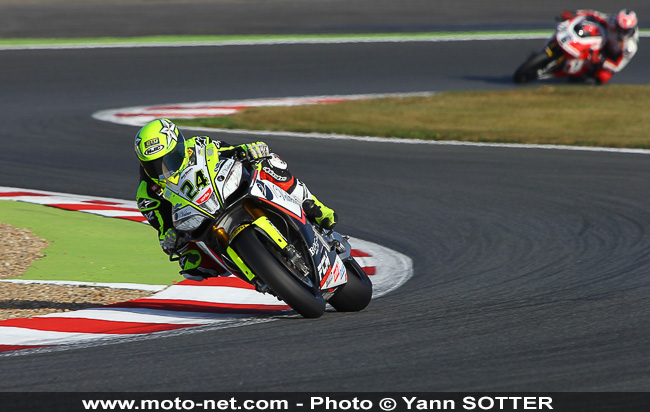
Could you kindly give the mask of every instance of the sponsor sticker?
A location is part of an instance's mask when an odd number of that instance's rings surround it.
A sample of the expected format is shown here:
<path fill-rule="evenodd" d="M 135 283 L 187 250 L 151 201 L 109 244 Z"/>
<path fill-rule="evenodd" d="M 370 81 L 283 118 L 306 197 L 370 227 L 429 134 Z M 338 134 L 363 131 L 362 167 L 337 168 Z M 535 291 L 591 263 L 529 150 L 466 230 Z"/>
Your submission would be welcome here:
<path fill-rule="evenodd" d="M 250 225 L 248 223 L 244 223 L 246 224 L 241 225 L 234 230 L 231 234 L 230 236 L 231 240 L 235 237 L 244 229 Z"/>
<path fill-rule="evenodd" d="M 160 144 L 159 139 L 160 138 L 156 138 L 158 137 L 154 138 L 145 142 L 144 146 L 147 148 L 151 146 Z"/>
<path fill-rule="evenodd" d="M 210 197 L 212 193 L 212 189 L 210 188 L 208 188 L 204 194 L 195 202 L 198 204 L 202 204 L 206 202 Z"/>
<path fill-rule="evenodd" d="M 317 238 L 315 237 L 312 245 L 309 249 L 310 255 L 313 256 L 314 256 L 319 252 L 320 248 L 320 243 L 319 243 Z"/>
<path fill-rule="evenodd" d="M 147 148 L 144 152 L 144 155 L 149 156 L 159 152 L 163 150 L 165 146 L 161 145 L 157 145 L 152 147 Z"/>
<path fill-rule="evenodd" d="M 159 206 L 159 202 L 151 199 L 141 198 L 138 203 L 138 206 L 139 210 L 146 210 L 151 208 Z"/>
<path fill-rule="evenodd" d="M 179 221 L 193 214 L 193 209 L 189 206 L 176 211 L 175 210 L 173 217 L 173 221 Z"/>
<path fill-rule="evenodd" d="M 265 166 L 264 168 L 263 166 L 263 171 L 269 175 L 275 180 L 279 182 L 286 182 L 288 179 L 288 177 L 284 176 L 284 177 L 279 175 L 276 173 L 270 168 Z"/>

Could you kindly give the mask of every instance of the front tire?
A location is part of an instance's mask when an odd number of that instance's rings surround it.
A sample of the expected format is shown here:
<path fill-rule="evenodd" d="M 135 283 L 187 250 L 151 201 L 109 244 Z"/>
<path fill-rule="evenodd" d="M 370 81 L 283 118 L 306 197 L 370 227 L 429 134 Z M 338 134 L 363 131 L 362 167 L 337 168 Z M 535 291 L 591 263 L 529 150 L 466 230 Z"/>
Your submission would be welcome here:
<path fill-rule="evenodd" d="M 514 83 L 519 84 L 523 84 L 538 79 L 538 71 L 548 66 L 554 58 L 549 56 L 544 52 L 532 56 L 521 65 L 516 71 L 513 76 Z"/>
<path fill-rule="evenodd" d="M 302 284 L 289 273 L 283 262 L 278 261 L 284 258 L 278 253 L 273 253 L 267 249 L 273 246 L 267 246 L 258 238 L 255 230 L 250 227 L 241 232 L 233 241 L 233 247 L 240 257 L 252 271 L 258 277 L 280 298 L 302 316 L 306 318 L 319 318 L 325 311 L 325 302 L 320 294 L 308 289 L 306 285 Z"/>
<path fill-rule="evenodd" d="M 367 307 L 372 297 L 372 283 L 367 275 L 355 260 L 353 259 L 345 262 L 345 266 L 348 272 L 348 282 L 340 288 L 332 298 L 328 299 L 328 303 L 338 311 L 343 312 L 355 312 L 360 311 Z"/>

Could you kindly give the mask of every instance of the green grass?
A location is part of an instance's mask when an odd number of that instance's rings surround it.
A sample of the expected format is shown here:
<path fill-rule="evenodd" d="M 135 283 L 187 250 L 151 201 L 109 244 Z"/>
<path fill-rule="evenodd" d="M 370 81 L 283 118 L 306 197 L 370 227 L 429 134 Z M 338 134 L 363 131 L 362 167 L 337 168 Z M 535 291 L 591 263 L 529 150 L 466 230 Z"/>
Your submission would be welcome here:
<path fill-rule="evenodd" d="M 0 201 L 0 221 L 16 227 L 28 229 L 37 235 L 48 240 L 51 244 L 44 252 L 46 256 L 33 264 L 24 275 L 16 279 L 81 281 L 107 283 L 171 284 L 184 279 L 178 273 L 179 268 L 177 262 L 169 262 L 166 256 L 160 249 L 155 230 L 147 225 L 135 222 L 113 218 L 109 218 L 73 211 L 67 211 L 45 206 L 20 202 Z"/>
<path fill-rule="evenodd" d="M 236 129 L 330 133 L 363 136 L 392 137 L 429 140 L 451 140 L 481 142 L 571 145 L 628 148 L 650 148 L 650 85 L 616 85 L 596 86 L 580 85 L 576 86 L 542 86 L 505 91 L 449 92 L 426 97 L 386 98 L 317 105 L 254 108 L 246 109 L 231 116 L 194 119 L 174 119 L 180 125 Z"/>

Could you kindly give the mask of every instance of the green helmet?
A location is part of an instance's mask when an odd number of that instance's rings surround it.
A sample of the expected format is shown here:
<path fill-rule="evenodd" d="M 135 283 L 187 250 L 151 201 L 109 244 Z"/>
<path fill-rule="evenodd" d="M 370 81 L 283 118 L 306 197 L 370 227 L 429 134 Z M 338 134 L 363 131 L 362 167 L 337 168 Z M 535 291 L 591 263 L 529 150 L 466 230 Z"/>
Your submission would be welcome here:
<path fill-rule="evenodd" d="M 148 176 L 155 180 L 165 180 L 180 170 L 183 165 L 185 158 L 185 140 L 182 134 L 175 124 L 167 119 L 159 119 L 150 122 L 140 129 L 135 138 L 135 151 L 144 169 Z"/>

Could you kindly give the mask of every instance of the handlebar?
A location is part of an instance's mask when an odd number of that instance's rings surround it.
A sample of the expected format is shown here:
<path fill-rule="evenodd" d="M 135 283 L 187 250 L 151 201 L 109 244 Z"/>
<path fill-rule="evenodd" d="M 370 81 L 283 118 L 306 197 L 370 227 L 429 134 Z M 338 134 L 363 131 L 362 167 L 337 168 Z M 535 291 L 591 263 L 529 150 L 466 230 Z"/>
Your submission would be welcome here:
<path fill-rule="evenodd" d="M 266 159 L 270 159 L 272 157 L 271 155 L 259 157 L 257 158 L 250 158 L 246 152 L 244 151 L 238 151 L 236 155 L 236 160 L 238 160 L 242 162 L 244 166 L 248 167 L 253 166 L 261 162 Z"/>

